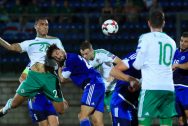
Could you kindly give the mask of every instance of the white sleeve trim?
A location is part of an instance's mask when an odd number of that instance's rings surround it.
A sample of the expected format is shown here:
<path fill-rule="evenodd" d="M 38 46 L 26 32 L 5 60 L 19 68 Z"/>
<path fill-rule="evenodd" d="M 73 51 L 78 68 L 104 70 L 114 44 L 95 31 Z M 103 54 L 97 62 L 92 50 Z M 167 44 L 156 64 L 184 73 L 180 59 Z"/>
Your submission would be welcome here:
<path fill-rule="evenodd" d="M 62 74 L 63 77 L 67 79 L 68 78 L 70 77 L 71 73 L 70 71 L 63 71 Z"/>

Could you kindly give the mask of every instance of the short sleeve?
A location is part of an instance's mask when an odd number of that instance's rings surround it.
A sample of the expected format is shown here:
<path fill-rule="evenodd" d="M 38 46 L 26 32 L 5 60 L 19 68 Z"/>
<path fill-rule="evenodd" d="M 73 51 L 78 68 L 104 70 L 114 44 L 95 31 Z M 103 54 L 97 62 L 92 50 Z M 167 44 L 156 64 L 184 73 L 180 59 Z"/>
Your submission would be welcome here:
<path fill-rule="evenodd" d="M 20 43 L 19 44 L 22 50 L 22 52 L 26 52 L 27 51 L 29 42 L 25 41 L 24 41 Z"/>
<path fill-rule="evenodd" d="M 104 63 L 105 62 L 109 62 L 113 63 L 116 57 L 115 55 L 108 51 L 103 49 L 102 51 L 101 49 L 101 55 L 100 56 Z"/>
<path fill-rule="evenodd" d="M 144 64 L 145 58 L 145 54 L 147 50 L 147 46 L 148 40 L 147 41 L 146 37 L 140 37 L 136 52 L 137 55 L 134 63 L 133 64 L 134 68 L 138 70 L 142 69 L 141 68 Z"/>
<path fill-rule="evenodd" d="M 65 51 L 64 46 L 63 46 L 61 41 L 59 40 L 61 39 L 57 39 L 56 44 L 58 48 Z"/>

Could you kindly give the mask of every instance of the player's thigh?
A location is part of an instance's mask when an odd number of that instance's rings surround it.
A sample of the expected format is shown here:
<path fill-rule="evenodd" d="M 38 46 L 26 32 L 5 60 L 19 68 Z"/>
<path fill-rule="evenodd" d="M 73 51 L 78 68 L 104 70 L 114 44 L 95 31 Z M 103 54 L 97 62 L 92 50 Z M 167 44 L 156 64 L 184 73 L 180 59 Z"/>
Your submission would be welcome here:
<path fill-rule="evenodd" d="M 95 125 L 96 124 L 98 123 L 103 124 L 103 113 L 99 111 L 95 111 L 92 115 L 92 121 Z"/>
<path fill-rule="evenodd" d="M 53 102 L 53 105 L 57 113 L 58 112 L 59 114 L 63 114 L 64 112 L 64 103 L 62 102 Z"/>
<path fill-rule="evenodd" d="M 48 118 L 49 126 L 58 126 L 59 124 L 58 116 L 52 115 L 48 116 Z"/>
<path fill-rule="evenodd" d="M 85 105 L 81 105 L 81 108 L 79 116 L 81 118 L 86 118 L 90 116 L 88 115 L 91 115 L 94 111 L 95 110 L 94 107 L 89 106 Z"/>
<path fill-rule="evenodd" d="M 48 123 L 48 121 L 47 120 L 43 120 L 43 121 L 38 122 L 39 126 L 49 126 Z"/>
<path fill-rule="evenodd" d="M 175 107 L 175 98 L 173 92 L 169 91 L 153 90 L 142 90 L 140 94 L 139 107 L 138 113 L 138 117 L 144 118 L 153 117 L 151 118 L 162 117 L 171 117 L 175 115 L 176 114 Z"/>

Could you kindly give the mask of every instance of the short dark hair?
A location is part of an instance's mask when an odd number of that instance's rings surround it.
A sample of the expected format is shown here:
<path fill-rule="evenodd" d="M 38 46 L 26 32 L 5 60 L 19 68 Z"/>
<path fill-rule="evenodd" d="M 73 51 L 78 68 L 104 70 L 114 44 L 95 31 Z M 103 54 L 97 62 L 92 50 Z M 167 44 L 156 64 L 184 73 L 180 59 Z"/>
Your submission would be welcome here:
<path fill-rule="evenodd" d="M 46 17 L 37 17 L 35 20 L 35 26 L 37 24 L 39 20 L 48 20 L 48 18 Z"/>
<path fill-rule="evenodd" d="M 92 44 L 87 40 L 86 40 L 82 42 L 80 46 L 80 49 L 83 50 L 92 48 Z"/>
<path fill-rule="evenodd" d="M 49 46 L 47 50 L 47 57 L 50 59 L 52 59 L 52 55 L 53 51 L 59 49 L 56 44 L 53 44 Z"/>
<path fill-rule="evenodd" d="M 188 32 L 183 32 L 182 37 L 188 37 Z"/>
<path fill-rule="evenodd" d="M 162 10 L 158 8 L 152 8 L 149 12 L 149 21 L 152 27 L 155 28 L 159 28 L 163 27 L 165 19 L 165 18 L 164 14 Z"/>

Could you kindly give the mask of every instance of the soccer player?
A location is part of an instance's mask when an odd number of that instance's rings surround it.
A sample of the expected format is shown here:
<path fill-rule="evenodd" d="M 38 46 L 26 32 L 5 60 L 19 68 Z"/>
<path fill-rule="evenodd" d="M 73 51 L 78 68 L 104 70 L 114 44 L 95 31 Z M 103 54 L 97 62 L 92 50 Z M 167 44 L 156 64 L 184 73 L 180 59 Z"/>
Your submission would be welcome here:
<path fill-rule="evenodd" d="M 33 122 L 36 123 L 36 121 L 39 125 L 40 126 L 58 126 L 59 124 L 58 118 L 58 114 L 53 106 L 52 102 L 48 99 L 46 98 L 45 94 L 41 93 L 39 93 L 34 97 L 31 99 L 29 99 L 28 104 L 29 112 Z M 30 64 L 29 63 L 22 73 L 19 79 L 20 83 L 22 83 L 26 78 L 28 74 L 30 66 Z M 64 107 L 68 107 L 66 100 L 64 100 Z"/>
<path fill-rule="evenodd" d="M 173 63 L 173 70 L 174 70 L 173 74 L 173 78 L 175 87 L 176 97 L 176 110 L 178 114 L 178 118 L 179 126 L 183 126 L 188 125 L 188 90 L 188 32 L 184 32 L 181 37 L 180 42 L 180 48 L 176 50 Z M 185 119 L 186 121 L 183 120 Z"/>
<path fill-rule="evenodd" d="M 57 38 L 46 35 L 48 34 L 48 20 L 45 18 L 40 18 L 36 20 L 34 27 L 37 33 L 37 37 L 35 39 L 31 40 L 27 40 L 23 42 L 19 43 L 10 44 L 1 38 L 0 39 L 0 46 L 2 46 L 8 50 L 18 52 L 27 52 L 28 55 L 30 59 L 31 63 L 30 72 L 29 70 L 28 75 L 25 81 L 23 81 L 18 88 L 14 97 L 9 99 L 6 104 L 0 111 L 0 116 L 4 116 L 8 111 L 9 110 L 17 107 L 21 105 L 27 98 L 31 98 L 35 96 L 39 91 L 40 90 L 51 100 L 53 101 L 53 104 L 59 114 L 63 112 L 63 102 L 62 93 L 59 86 L 59 81 L 57 77 L 54 73 L 54 66 L 56 66 L 56 62 L 52 60 L 47 59 L 46 56 L 46 50 L 48 46 L 53 44 L 55 43 L 62 50 L 64 50 L 61 41 Z"/>
<path fill-rule="evenodd" d="M 89 41 L 85 41 L 81 44 L 80 48 L 80 52 L 83 57 L 88 61 L 90 65 L 96 69 L 101 75 L 105 84 L 105 97 L 104 101 L 106 109 L 110 116 L 111 118 L 110 102 L 111 98 L 116 82 L 116 80 L 112 77 L 109 75 L 110 71 L 114 65 L 112 64 L 116 64 L 122 61 L 121 60 L 121 59 L 116 56 L 108 51 L 104 49 L 100 49 L 94 50 L 91 43 Z M 96 117 L 93 116 L 92 118 L 94 121 Z"/>
<path fill-rule="evenodd" d="M 140 90 L 135 88 L 131 88 L 130 83 L 124 81 L 118 80 L 116 84 L 115 89 L 112 96 L 111 103 L 111 108 L 112 116 L 113 126 L 138 126 L 137 111 L 138 98 Z M 110 74 L 115 77 L 117 76 L 117 73 L 113 70 L 116 69 L 128 75 L 130 75 L 136 78 L 140 79 L 141 77 L 141 71 L 136 70 L 132 65 L 135 60 L 136 56 L 136 54 L 137 53 L 133 52 L 125 56 L 125 58 L 113 68 L 112 69 Z"/>
<path fill-rule="evenodd" d="M 89 115 L 95 115 L 97 118 L 94 125 L 97 126 L 104 126 L 103 121 L 104 101 L 104 94 L 105 90 L 104 83 L 102 79 L 100 74 L 89 65 L 86 60 L 79 55 L 70 53 L 65 54 L 65 52 L 61 50 L 55 45 L 51 45 L 48 49 L 47 53 L 47 57 L 55 59 L 58 63 L 59 62 L 63 65 L 64 63 L 64 68 L 62 74 L 61 80 L 64 80 L 70 77 L 74 84 L 79 87 L 83 89 L 83 93 L 81 101 L 81 110 L 79 114 L 80 126 L 90 126 Z M 123 81 L 127 81 L 131 82 L 137 80 L 131 76 L 125 75 L 123 77 Z"/>
<path fill-rule="evenodd" d="M 137 48 L 137 55 L 135 61 L 133 65 L 137 70 L 141 70 L 142 76 L 142 83 L 138 110 L 139 126 L 150 126 L 151 124 L 152 118 L 160 118 L 160 125 L 171 126 L 172 124 L 172 117 L 176 115 L 175 106 L 175 100 L 174 87 L 172 73 L 172 60 L 176 49 L 176 45 L 175 41 L 166 34 L 162 32 L 165 22 L 165 18 L 164 14 L 162 10 L 156 9 L 151 9 L 149 13 L 149 17 L 148 24 L 151 32 L 144 34 L 139 38 L 139 42 Z"/>

